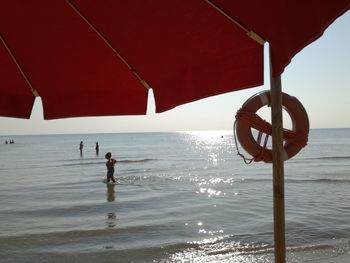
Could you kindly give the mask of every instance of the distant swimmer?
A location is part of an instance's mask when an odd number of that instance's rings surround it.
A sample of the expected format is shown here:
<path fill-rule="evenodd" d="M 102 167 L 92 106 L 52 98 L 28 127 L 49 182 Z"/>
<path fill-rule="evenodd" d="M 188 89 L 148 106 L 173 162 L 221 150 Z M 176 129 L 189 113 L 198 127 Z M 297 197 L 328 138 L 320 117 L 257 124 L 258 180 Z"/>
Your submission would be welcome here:
<path fill-rule="evenodd" d="M 82 155 L 83 147 L 83 141 L 81 141 L 79 147 L 80 152 Z"/>
<path fill-rule="evenodd" d="M 105 157 L 107 160 L 106 164 L 107 170 L 107 183 L 109 183 L 111 179 L 114 184 L 116 182 L 114 177 L 114 173 L 115 169 L 114 168 L 117 161 L 116 160 L 112 158 L 112 154 L 109 152 L 107 153 L 106 153 Z"/>
<path fill-rule="evenodd" d="M 95 148 L 96 152 L 96 155 L 99 155 L 99 145 L 97 141 L 96 144 Z"/>

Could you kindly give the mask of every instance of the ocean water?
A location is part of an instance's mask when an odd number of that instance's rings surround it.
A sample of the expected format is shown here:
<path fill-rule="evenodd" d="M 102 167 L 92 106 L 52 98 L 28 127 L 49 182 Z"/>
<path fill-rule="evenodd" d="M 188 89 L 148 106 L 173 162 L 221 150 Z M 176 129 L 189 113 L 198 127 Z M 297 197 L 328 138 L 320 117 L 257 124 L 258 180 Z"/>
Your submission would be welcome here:
<path fill-rule="evenodd" d="M 153 133 L 54 135 L 0 137 L 0 262 L 212 262 L 229 262 L 256 263 L 273 262 L 273 247 L 272 168 L 270 164 L 260 163 L 245 164 L 236 154 L 232 131 L 209 131 L 203 132 Z M 308 146 L 295 157 L 285 163 L 285 193 L 287 262 L 329 262 L 338 257 L 350 254 L 350 129 L 319 129 L 310 131 Z M 103 182 L 106 172 L 104 154 L 109 150 L 118 161 L 116 171 L 117 185 L 108 185 Z M 80 141 L 84 141 L 84 148 L 81 156 L 78 148 Z M 94 142 L 99 142 L 100 154 L 96 155 Z M 4 144 L 6 138 L 15 140 L 15 144 Z"/>

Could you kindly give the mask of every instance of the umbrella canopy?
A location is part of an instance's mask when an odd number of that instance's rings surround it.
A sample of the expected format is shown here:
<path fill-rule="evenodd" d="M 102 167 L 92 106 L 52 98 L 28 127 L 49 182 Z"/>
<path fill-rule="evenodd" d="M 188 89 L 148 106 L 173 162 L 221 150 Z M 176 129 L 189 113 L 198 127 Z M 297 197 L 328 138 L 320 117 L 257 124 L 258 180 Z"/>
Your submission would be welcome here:
<path fill-rule="evenodd" d="M 137 0 L 130 1 L 62 0 L 47 1 L 43 0 L 20 1 L 6 0 L 0 2 L 0 116 L 29 118 L 35 97 L 39 95 L 42 99 L 45 119 L 87 116 L 128 115 L 146 114 L 148 88 L 153 88 L 157 112 L 162 112 L 182 104 L 217 94 L 263 85 L 263 40 L 270 42 L 273 71 L 274 76 L 281 74 L 293 56 L 305 46 L 318 37 L 333 20 L 350 8 L 350 0 L 324 1 L 283 1 L 277 0 L 261 1 L 257 0 L 243 1 L 217 0 L 210 1 L 196 0 L 185 1 Z"/>

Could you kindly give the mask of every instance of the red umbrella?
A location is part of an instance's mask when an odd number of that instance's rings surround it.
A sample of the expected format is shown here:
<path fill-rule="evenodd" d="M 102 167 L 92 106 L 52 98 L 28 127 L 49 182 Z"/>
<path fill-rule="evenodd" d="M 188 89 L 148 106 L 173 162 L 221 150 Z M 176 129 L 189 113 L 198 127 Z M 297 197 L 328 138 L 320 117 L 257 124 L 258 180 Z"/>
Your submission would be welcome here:
<path fill-rule="evenodd" d="M 153 88 L 157 112 L 162 112 L 182 104 L 217 94 L 263 85 L 263 45 L 266 40 L 270 46 L 272 114 L 273 134 L 273 153 L 276 261 L 285 262 L 284 225 L 283 161 L 280 157 L 282 148 L 281 74 L 296 53 L 320 36 L 331 23 L 350 8 L 350 0 L 299 1 L 291 0 L 250 0 L 242 1 L 220 0 L 131 0 L 127 1 L 105 0 L 32 0 L 28 1 L 12 0 L 1 0 L 0 5 L 0 116 L 23 118 L 29 118 L 36 95 L 41 96 L 45 119 L 88 116 L 125 115 L 146 114 L 148 88 Z"/>

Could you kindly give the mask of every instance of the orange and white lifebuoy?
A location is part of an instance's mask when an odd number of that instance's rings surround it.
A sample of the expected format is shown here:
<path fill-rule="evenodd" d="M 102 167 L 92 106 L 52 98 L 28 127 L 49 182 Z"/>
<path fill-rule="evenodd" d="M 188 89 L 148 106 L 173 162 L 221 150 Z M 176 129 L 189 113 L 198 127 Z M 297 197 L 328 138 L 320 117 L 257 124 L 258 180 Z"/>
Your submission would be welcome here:
<path fill-rule="evenodd" d="M 272 134 L 272 125 L 259 117 L 256 113 L 262 107 L 270 104 L 270 91 L 264 91 L 252 96 L 246 101 L 236 115 L 235 132 L 240 143 L 244 150 L 253 156 L 253 161 L 263 161 L 268 163 L 272 162 L 272 150 L 267 148 L 268 137 Z M 282 106 L 290 116 L 292 123 L 292 130 L 283 129 L 284 149 L 282 159 L 287 160 L 294 156 L 307 144 L 309 129 L 309 120 L 306 111 L 297 98 L 284 93 L 282 93 Z M 257 139 L 254 138 L 252 132 L 252 128 L 258 131 Z M 266 135 L 262 146 L 261 144 L 262 134 Z"/>

